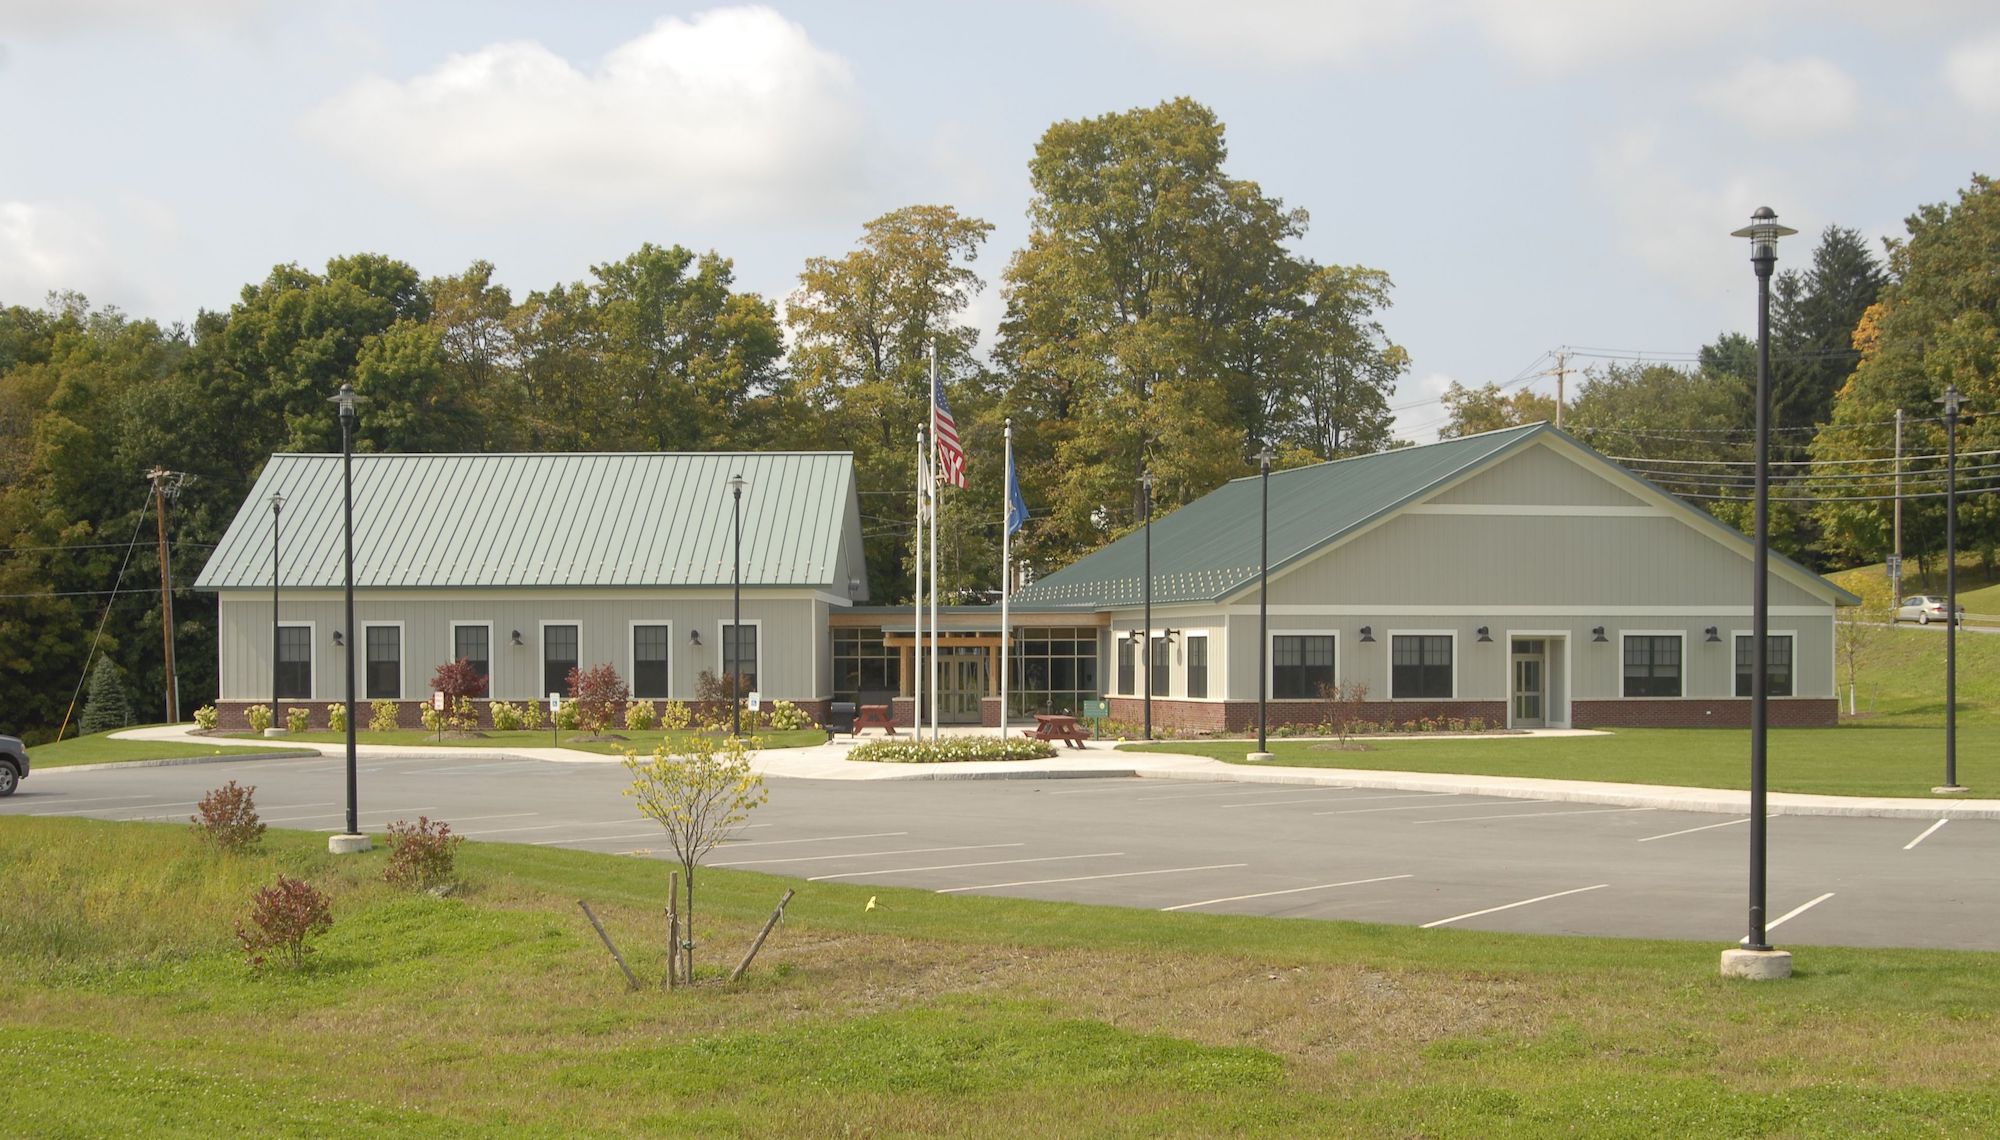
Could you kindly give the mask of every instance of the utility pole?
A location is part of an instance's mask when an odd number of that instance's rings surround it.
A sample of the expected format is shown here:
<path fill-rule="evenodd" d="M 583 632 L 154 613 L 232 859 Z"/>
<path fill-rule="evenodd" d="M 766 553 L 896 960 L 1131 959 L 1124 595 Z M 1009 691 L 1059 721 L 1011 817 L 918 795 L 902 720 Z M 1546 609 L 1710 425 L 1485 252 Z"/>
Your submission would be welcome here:
<path fill-rule="evenodd" d="M 155 499 L 161 586 L 166 718 L 168 723 L 178 723 L 178 698 L 174 646 L 171 584 L 172 580 L 166 528 L 165 499 L 168 493 L 168 480 L 174 480 L 174 489 L 178 489 L 180 476 L 176 473 L 157 467 L 148 472 Z"/>
<path fill-rule="evenodd" d="M 1902 482 L 1903 428 L 1904 414 L 1902 408 L 1896 410 L 1895 447 L 1895 493 L 1893 513 L 1894 550 L 1892 580 L 1892 606 L 1899 605 L 1902 594 Z"/>
<path fill-rule="evenodd" d="M 1567 346 L 1562 346 L 1553 351 L 1556 361 L 1555 368 L 1536 374 L 1540 376 L 1552 376 L 1556 377 L 1555 425 L 1558 429 L 1562 429 L 1565 397 L 1565 384 L 1567 372 L 1567 357 L 1570 351 Z"/>

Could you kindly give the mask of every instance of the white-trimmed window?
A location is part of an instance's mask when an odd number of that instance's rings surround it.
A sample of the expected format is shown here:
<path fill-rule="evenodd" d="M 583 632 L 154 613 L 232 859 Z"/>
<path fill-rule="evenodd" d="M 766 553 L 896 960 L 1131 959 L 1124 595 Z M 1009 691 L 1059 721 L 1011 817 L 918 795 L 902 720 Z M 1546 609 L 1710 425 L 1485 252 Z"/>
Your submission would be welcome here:
<path fill-rule="evenodd" d="M 1117 692 L 1122 695 L 1136 695 L 1135 638 L 1130 634 L 1118 634 L 1116 641 Z"/>
<path fill-rule="evenodd" d="M 1273 699 L 1319 699 L 1322 686 L 1336 683 L 1336 636 L 1332 633 L 1304 632 L 1280 632 L 1271 636 L 1271 694 Z"/>
<path fill-rule="evenodd" d="M 1622 696 L 1627 697 L 1679 697 L 1683 695 L 1683 650 L 1685 633 L 1640 631 L 1622 634 Z"/>
<path fill-rule="evenodd" d="M 452 622 L 451 627 L 452 644 L 451 651 L 451 662 L 468 661 L 478 677 L 488 682 L 486 695 L 491 695 L 490 675 L 492 634 L 490 622 Z"/>
<path fill-rule="evenodd" d="M 719 639 L 723 649 L 718 661 L 724 675 L 733 672 L 741 677 L 741 689 L 744 694 L 759 691 L 761 621 L 746 621 L 739 625 L 723 622 L 719 625 Z"/>
<path fill-rule="evenodd" d="M 671 696 L 670 674 L 672 625 L 665 622 L 632 622 L 631 627 L 631 695 L 637 699 L 665 699 Z"/>
<path fill-rule="evenodd" d="M 1453 699 L 1455 684 L 1455 636 L 1447 631 L 1419 631 L 1400 633 L 1391 631 L 1391 697 L 1395 699 Z"/>
<path fill-rule="evenodd" d="M 1208 664 L 1208 647 L 1209 639 L 1207 633 L 1189 633 L 1186 642 L 1186 695 L 1191 698 L 1207 698 Z"/>
<path fill-rule="evenodd" d="M 282 700 L 310 700 L 313 695 L 313 659 L 315 628 L 313 622 L 301 623 L 280 623 L 278 629 L 276 682 L 277 687 L 276 698 Z"/>
<path fill-rule="evenodd" d="M 365 663 L 365 698 L 371 700 L 401 700 L 403 693 L 403 622 L 389 623 L 363 623 Z"/>
<path fill-rule="evenodd" d="M 1794 636 L 1790 634 L 1767 633 L 1766 668 L 1766 696 L 1790 697 L 1794 692 L 1793 658 Z M 1754 675 L 1754 635 L 1747 633 L 1739 633 L 1734 636 L 1735 658 L 1735 696 L 1752 697 L 1752 682 Z"/>
<path fill-rule="evenodd" d="M 1167 696 L 1170 692 L 1172 646 L 1168 639 L 1162 634 L 1153 634 L 1151 641 L 1147 677 L 1148 688 L 1151 696 Z"/>
<path fill-rule="evenodd" d="M 542 622 L 541 627 L 543 674 L 543 693 L 558 693 L 570 696 L 569 674 L 580 666 L 580 624 L 572 622 Z"/>

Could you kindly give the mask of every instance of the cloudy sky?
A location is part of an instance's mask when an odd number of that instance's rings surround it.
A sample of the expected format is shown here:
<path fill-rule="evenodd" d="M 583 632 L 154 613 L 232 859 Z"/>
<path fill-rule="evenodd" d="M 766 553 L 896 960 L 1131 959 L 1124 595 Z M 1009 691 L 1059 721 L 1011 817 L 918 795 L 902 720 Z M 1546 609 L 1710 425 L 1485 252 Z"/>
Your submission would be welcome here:
<path fill-rule="evenodd" d="M 1025 235 L 1026 161 L 1047 125 L 1189 95 L 1213 107 L 1229 128 L 1229 170 L 1312 215 L 1302 251 L 1316 260 L 1385 268 L 1397 283 L 1388 329 L 1414 360 L 1397 402 L 1402 434 L 1430 439 L 1445 383 L 1513 382 L 1558 344 L 1672 355 L 1754 322 L 1746 244 L 1726 237 L 1761 203 L 1810 236 L 1831 223 L 1889 236 L 1917 205 L 1951 199 L 1975 171 L 2000 174 L 2000 6 L 1985 0 L 1231 0 L 779 3 L 763 6 L 543 2 L 280 3 L 275 0 L 0 0 L 0 304 L 37 304 L 55 288 L 169 323 L 225 306 L 273 265 L 376 250 L 440 275 L 486 258 L 520 297 L 652 242 L 718 250 L 735 261 L 741 286 L 782 299 L 806 257 L 849 249 L 863 221 L 904 204 L 947 202 L 998 227 L 977 267 L 991 284 L 974 317 L 989 331 L 1000 313 L 999 272 Z M 1811 243 L 1794 238 L 1780 262 L 1802 262 Z"/>

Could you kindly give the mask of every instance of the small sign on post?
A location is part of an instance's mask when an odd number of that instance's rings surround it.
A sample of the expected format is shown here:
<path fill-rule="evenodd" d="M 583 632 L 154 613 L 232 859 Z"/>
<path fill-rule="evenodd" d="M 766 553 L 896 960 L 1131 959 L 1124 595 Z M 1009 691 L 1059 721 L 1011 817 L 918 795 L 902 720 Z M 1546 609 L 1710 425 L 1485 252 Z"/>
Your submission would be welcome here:
<path fill-rule="evenodd" d="M 437 729 L 439 742 L 442 743 L 442 736 L 444 724 L 443 714 L 447 708 L 447 697 L 445 692 L 440 690 L 434 690 L 431 696 L 431 708 L 440 715 L 437 718 Z"/>
<path fill-rule="evenodd" d="M 552 744 L 559 745 L 559 727 L 556 720 L 561 708 L 562 701 L 560 692 L 550 692 L 548 696 L 548 705 L 551 719 L 552 739 Z"/>
<path fill-rule="evenodd" d="M 750 691 L 747 695 L 747 706 L 749 711 L 753 713 L 759 712 L 761 708 L 761 695 L 759 691 Z"/>

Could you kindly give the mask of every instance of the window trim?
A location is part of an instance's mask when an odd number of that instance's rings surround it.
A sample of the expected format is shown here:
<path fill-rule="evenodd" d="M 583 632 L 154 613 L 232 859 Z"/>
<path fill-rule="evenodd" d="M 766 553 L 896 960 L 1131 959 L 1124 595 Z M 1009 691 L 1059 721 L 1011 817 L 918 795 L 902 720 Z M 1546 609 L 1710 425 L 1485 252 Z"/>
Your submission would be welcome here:
<path fill-rule="evenodd" d="M 1387 675 L 1390 701 L 1430 701 L 1458 699 L 1460 655 L 1458 651 L 1459 630 L 1453 629 L 1400 629 L 1392 628 L 1386 631 Z M 1450 675 L 1448 695 L 1442 697 L 1422 696 L 1401 697 L 1395 693 L 1395 639 L 1400 636 L 1407 637 L 1443 636 L 1450 640 Z"/>
<path fill-rule="evenodd" d="M 1799 690 L 1798 677 L 1799 655 L 1797 631 L 1793 629 L 1767 629 L 1767 638 L 1774 639 L 1781 637 L 1789 639 L 1791 643 L 1790 683 L 1791 693 L 1781 697 L 1775 694 L 1767 694 L 1767 699 L 1786 699 L 1797 696 Z M 1737 638 L 1749 638 L 1753 636 L 1752 630 L 1732 630 L 1729 643 L 1730 663 L 1728 693 L 1732 699 L 1749 700 L 1753 698 L 1747 694 L 1741 697 L 1735 696 L 1736 686 L 1735 642 Z"/>
<path fill-rule="evenodd" d="M 409 647 L 405 621 L 401 620 L 360 621 L 362 633 L 360 646 L 362 658 L 361 667 L 362 682 L 361 689 L 361 700 L 404 700 L 407 692 L 407 670 Z M 397 690 L 394 696 L 376 696 L 368 692 L 368 629 L 394 627 L 398 632 Z"/>
<path fill-rule="evenodd" d="M 1189 631 L 1184 634 L 1183 657 L 1184 699 L 1193 700 L 1213 699 L 1208 696 L 1208 679 L 1213 658 L 1210 641 L 1210 630 Z M 1203 681 L 1203 692 L 1199 696 L 1192 692 L 1192 655 L 1189 651 L 1194 640 L 1203 641 L 1204 651 L 1202 667 Z"/>
<path fill-rule="evenodd" d="M 308 640 L 307 671 L 307 696 L 302 698 L 292 697 L 278 698 L 275 693 L 271 695 L 274 701 L 300 702 L 316 700 L 318 675 L 317 668 L 318 646 L 317 641 L 317 623 L 314 619 L 301 621 L 280 621 L 276 623 L 278 628 L 306 628 L 309 632 Z M 274 670 L 279 663 L 274 662 Z"/>
<path fill-rule="evenodd" d="M 1615 689 L 1620 700 L 1658 701 L 1690 699 L 1690 669 L 1687 648 L 1688 631 L 1684 629 L 1620 629 L 1618 643 L 1619 650 L 1614 665 Z M 1625 640 L 1630 637 L 1674 638 L 1680 643 L 1679 666 L 1679 692 L 1673 695 L 1653 696 L 1630 696 L 1625 693 Z"/>
<path fill-rule="evenodd" d="M 634 700 L 673 700 L 673 666 L 675 657 L 674 624 L 671 619 L 635 618 L 628 620 L 627 636 L 625 640 L 628 667 L 625 675 Z M 663 626 L 667 628 L 667 694 L 655 696 L 639 696 L 636 691 L 637 661 L 636 630 L 642 626 L 648 627 Z"/>
<path fill-rule="evenodd" d="M 763 618 L 744 618 L 739 623 L 726 616 L 717 619 L 715 626 L 717 653 L 715 661 L 715 675 L 720 679 L 728 667 L 724 629 L 736 625 L 756 628 L 757 664 L 757 689 L 746 691 L 745 698 L 750 691 L 757 692 L 761 698 L 764 694 L 763 686 L 765 678 L 762 669 L 764 642 L 762 634 Z"/>
<path fill-rule="evenodd" d="M 1342 653 L 1340 645 L 1340 630 L 1336 628 L 1311 628 L 1299 629 L 1268 629 L 1266 642 L 1264 690 L 1269 701 L 1306 702 L 1319 700 L 1319 696 L 1279 698 L 1275 693 L 1275 641 L 1279 636 L 1294 637 L 1332 637 L 1334 644 L 1333 682 L 1339 684 Z"/>
<path fill-rule="evenodd" d="M 1163 630 L 1150 632 L 1145 672 L 1146 691 L 1155 699 L 1175 696 L 1172 690 L 1174 674 L 1173 662 L 1174 652 L 1174 643 L 1168 640 Z M 1154 643 L 1159 643 L 1165 650 L 1167 661 L 1163 671 L 1164 675 L 1165 689 L 1156 691 L 1153 673 Z"/>
<path fill-rule="evenodd" d="M 577 658 L 576 667 L 580 668 L 585 659 L 583 631 L 584 623 L 579 619 L 542 619 L 537 624 L 537 641 L 538 657 L 535 675 L 538 688 L 545 682 L 548 662 L 546 629 L 551 626 L 574 626 L 577 631 Z M 536 701 L 546 702 L 549 694 L 543 691 L 535 696 Z M 568 699 L 570 694 L 564 694 L 564 699 Z"/>
<path fill-rule="evenodd" d="M 484 626 L 487 636 L 487 699 L 494 699 L 494 647 L 493 622 L 489 620 L 458 620 L 454 619 L 447 622 L 447 661 L 456 663 L 457 658 L 457 630 L 462 627 Z"/>
<path fill-rule="evenodd" d="M 1136 673 L 1138 672 L 1137 630 L 1115 631 L 1112 648 L 1112 660 L 1114 683 L 1112 695 L 1124 697 L 1140 697 Z M 1122 668 L 1126 651 L 1131 653 L 1132 669 Z"/>

